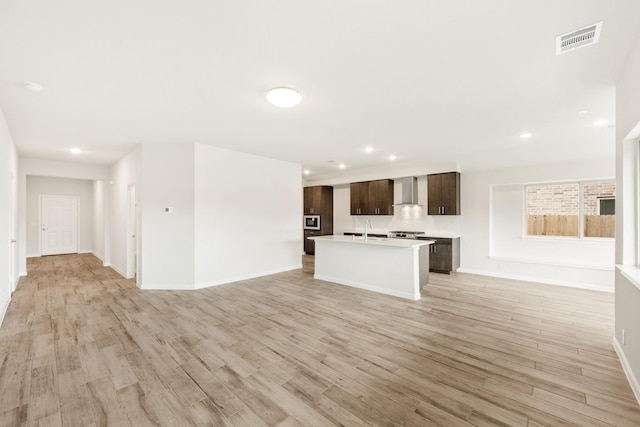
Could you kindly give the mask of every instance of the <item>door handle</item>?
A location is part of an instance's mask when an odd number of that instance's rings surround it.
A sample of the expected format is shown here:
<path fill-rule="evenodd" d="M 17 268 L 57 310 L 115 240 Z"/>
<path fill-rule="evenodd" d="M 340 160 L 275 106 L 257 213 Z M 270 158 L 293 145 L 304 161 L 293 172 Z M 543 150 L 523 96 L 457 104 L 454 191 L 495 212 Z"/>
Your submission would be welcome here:
<path fill-rule="evenodd" d="M 42 226 L 42 231 L 46 231 L 49 230 L 45 227 L 47 226 Z"/>
<path fill-rule="evenodd" d="M 11 239 L 11 243 L 15 243 L 18 241 L 15 239 Z"/>

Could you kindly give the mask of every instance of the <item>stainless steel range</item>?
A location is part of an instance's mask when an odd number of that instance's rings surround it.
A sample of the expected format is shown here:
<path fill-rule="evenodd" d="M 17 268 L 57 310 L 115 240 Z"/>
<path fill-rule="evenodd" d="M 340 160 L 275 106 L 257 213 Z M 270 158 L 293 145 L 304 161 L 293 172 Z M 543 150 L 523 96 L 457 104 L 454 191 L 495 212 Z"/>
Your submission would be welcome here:
<path fill-rule="evenodd" d="M 414 239 L 422 238 L 426 237 L 426 233 L 425 232 L 415 231 L 392 231 L 388 232 L 388 237 L 391 238 Z"/>

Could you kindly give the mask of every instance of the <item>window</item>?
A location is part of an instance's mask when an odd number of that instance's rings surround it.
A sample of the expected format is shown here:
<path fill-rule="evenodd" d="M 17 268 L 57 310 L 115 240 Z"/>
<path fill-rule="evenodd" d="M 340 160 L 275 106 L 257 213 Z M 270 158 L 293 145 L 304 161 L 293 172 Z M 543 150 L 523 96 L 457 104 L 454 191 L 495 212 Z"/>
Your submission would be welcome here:
<path fill-rule="evenodd" d="M 606 181 L 604 182 L 593 182 L 583 183 L 583 204 L 584 226 L 584 237 L 615 237 L 615 181 Z"/>
<path fill-rule="evenodd" d="M 536 236 L 602 237 L 615 237 L 615 180 L 569 183 L 558 183 L 530 185 L 526 186 L 526 213 L 527 235 Z"/>
<path fill-rule="evenodd" d="M 601 215 L 615 215 L 615 199 L 611 198 L 601 199 L 603 198 L 599 199 L 599 210 L 598 214 Z"/>

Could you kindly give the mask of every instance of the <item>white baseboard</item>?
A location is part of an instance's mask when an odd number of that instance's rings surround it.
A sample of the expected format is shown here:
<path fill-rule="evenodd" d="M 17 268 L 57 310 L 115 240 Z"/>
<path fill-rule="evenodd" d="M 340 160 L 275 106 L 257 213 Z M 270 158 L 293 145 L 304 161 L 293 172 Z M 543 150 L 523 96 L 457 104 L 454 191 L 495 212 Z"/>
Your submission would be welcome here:
<path fill-rule="evenodd" d="M 21 277 L 25 277 L 29 274 L 26 272 L 19 272 L 19 276 Z"/>
<path fill-rule="evenodd" d="M 122 276 L 124 278 L 126 278 L 126 274 L 117 267 L 117 266 L 109 264 L 110 265 L 104 265 L 110 267 L 112 269 Z"/>
<path fill-rule="evenodd" d="M 26 257 L 29 258 L 41 257 L 41 255 L 39 254 L 27 254 Z"/>
<path fill-rule="evenodd" d="M 4 318 L 10 302 L 11 301 L 11 297 L 9 297 L 7 301 L 1 304 L 0 305 L 0 326 L 1 326 L 4 320 Z"/>
<path fill-rule="evenodd" d="M 582 289 L 599 291 L 611 293 L 615 291 L 614 287 L 596 285 L 592 284 L 576 282 L 557 280 L 521 275 L 493 272 L 464 268 L 459 268 L 457 272 L 462 273 L 473 274 L 492 277 L 539 283 L 552 285 L 569 287 Z"/>
<path fill-rule="evenodd" d="M 299 264 L 282 268 L 263 272 L 240 276 L 210 282 L 195 284 L 193 289 L 200 289 L 210 287 L 217 286 L 250 279 L 266 276 L 279 273 L 285 272 L 302 268 L 302 264 Z M 154 289 L 145 285 L 143 289 Z"/>
<path fill-rule="evenodd" d="M 613 347 L 617 354 L 622 366 L 629 383 L 638 402 L 640 405 L 640 382 L 638 378 L 634 374 L 623 350 L 620 344 L 615 336 L 613 338 Z"/>
<path fill-rule="evenodd" d="M 104 261 L 103 257 L 98 254 L 97 253 L 93 251 L 89 251 L 89 253 L 90 253 L 100 260 L 101 261 L 103 262 L 103 267 L 104 265 Z"/>

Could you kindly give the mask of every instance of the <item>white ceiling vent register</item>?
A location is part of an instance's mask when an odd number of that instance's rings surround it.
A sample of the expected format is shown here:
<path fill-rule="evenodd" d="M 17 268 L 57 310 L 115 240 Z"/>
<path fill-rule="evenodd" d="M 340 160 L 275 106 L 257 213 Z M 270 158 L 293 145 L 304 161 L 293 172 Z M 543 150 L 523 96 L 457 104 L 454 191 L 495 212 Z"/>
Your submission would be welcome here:
<path fill-rule="evenodd" d="M 603 22 L 601 21 L 576 30 L 556 37 L 556 54 L 558 55 L 583 47 L 598 43 Z"/>

